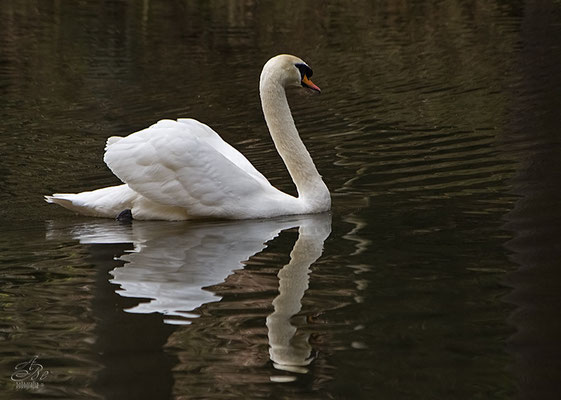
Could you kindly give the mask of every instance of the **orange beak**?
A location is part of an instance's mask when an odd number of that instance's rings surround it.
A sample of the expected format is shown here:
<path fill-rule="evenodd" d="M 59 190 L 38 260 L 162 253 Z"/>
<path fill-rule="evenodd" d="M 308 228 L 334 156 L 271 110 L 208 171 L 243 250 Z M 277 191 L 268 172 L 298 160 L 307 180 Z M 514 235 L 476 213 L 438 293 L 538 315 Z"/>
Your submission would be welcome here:
<path fill-rule="evenodd" d="M 321 92 L 321 89 L 316 85 L 305 75 L 304 76 L 302 79 L 302 84 L 303 86 L 318 92 Z"/>

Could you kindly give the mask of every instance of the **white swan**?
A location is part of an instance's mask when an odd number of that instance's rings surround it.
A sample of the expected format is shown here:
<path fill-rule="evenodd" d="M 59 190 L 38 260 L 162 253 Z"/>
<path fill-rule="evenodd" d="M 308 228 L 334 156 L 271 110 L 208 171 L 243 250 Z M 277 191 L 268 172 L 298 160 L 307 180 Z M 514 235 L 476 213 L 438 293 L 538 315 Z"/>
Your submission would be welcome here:
<path fill-rule="evenodd" d="M 114 218 L 124 210 L 130 210 L 134 219 L 180 220 L 202 218 L 250 219 L 292 214 L 320 213 L 330 209 L 331 202 L 329 192 L 299 136 L 287 101 L 285 89 L 292 86 L 303 87 L 320 93 L 320 88 L 310 81 L 312 70 L 304 61 L 292 55 L 279 55 L 266 62 L 260 77 L 260 94 L 264 116 L 272 138 L 297 188 L 298 198 L 278 190 L 239 152 L 223 140 L 208 126 L 192 119 L 162 120 L 147 128 L 125 137 L 110 137 L 107 142 L 104 160 L 113 173 L 122 180 L 124 184 L 76 194 L 57 194 L 45 196 L 45 200 L 85 215 Z"/>

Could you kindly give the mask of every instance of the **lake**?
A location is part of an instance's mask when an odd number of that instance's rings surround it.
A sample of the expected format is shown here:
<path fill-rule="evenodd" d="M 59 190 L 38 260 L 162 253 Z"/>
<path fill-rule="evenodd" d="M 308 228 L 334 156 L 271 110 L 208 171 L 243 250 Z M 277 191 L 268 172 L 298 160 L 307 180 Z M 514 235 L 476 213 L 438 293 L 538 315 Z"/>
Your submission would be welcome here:
<path fill-rule="evenodd" d="M 561 155 L 561 4 L 557 1 L 293 1 L 77 1 L 7 0 L 0 9 L 0 273 L 0 398 L 5 399 L 516 399 L 556 399 L 561 389 Z M 277 187 L 295 195 L 295 188 L 266 130 L 258 94 L 258 79 L 263 63 L 278 53 L 294 53 L 311 65 L 321 96 L 308 96 L 296 90 L 287 93 L 297 127 L 332 195 L 331 213 L 245 221 L 121 222 L 80 216 L 42 200 L 45 193 L 83 191 L 120 183 L 102 161 L 106 137 L 132 133 L 165 118 L 192 117 L 206 123 L 241 152 Z"/>

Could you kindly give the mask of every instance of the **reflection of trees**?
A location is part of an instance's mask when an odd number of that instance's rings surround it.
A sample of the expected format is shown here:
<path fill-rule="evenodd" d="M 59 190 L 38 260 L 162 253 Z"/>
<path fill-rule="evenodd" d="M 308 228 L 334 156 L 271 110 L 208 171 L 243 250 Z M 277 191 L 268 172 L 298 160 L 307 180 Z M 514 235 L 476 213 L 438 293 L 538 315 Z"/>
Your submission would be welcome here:
<path fill-rule="evenodd" d="M 308 56 L 322 72 L 323 78 L 337 81 L 338 92 L 351 88 L 352 92 L 366 94 L 377 88 L 376 92 L 385 93 L 390 103 L 405 102 L 425 108 L 412 110 L 430 116 L 435 105 L 408 96 L 408 88 L 417 89 L 423 84 L 430 99 L 445 101 L 429 94 L 433 88 L 463 87 L 455 96 L 465 114 L 486 99 L 478 91 L 482 80 L 493 81 L 490 74 L 500 80 L 505 60 L 494 55 L 512 51 L 513 43 L 505 34 L 503 40 L 488 41 L 489 37 L 504 34 L 504 28 L 493 23 L 499 6 L 477 1 L 417 2 L 382 2 L 360 1 L 318 4 L 293 0 L 286 2 L 226 1 L 190 2 L 116 1 L 77 3 L 22 0 L 5 4 L 2 11 L 3 21 L 0 31 L 2 56 L 9 66 L 9 84 L 31 89 L 33 94 L 66 98 L 71 101 L 89 93 L 92 101 L 88 106 L 102 105 L 102 111 L 110 112 L 112 104 L 120 104 L 133 89 L 126 86 L 127 81 L 142 85 L 143 90 L 175 90 L 167 95 L 178 95 L 187 90 L 191 96 L 203 93 L 210 95 L 223 89 L 215 82 L 232 80 L 232 72 L 241 74 L 255 84 L 260 67 L 275 47 Z M 189 87 L 166 82 L 166 77 L 184 75 Z M 474 113 L 463 117 L 470 120 L 483 118 Z M 152 106 L 164 99 L 156 97 L 151 101 Z M 214 79 L 201 79 L 211 73 Z M 243 63 L 243 70 L 232 67 Z M 515 10 L 505 10 L 506 17 Z M 351 97 L 339 94 L 340 99 Z"/>

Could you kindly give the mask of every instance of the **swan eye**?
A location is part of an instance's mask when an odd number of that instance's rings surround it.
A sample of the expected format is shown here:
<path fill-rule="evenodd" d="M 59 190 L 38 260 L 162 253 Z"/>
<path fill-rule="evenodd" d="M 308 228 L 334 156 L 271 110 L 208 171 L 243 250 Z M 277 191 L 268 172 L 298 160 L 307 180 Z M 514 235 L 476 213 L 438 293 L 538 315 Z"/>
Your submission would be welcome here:
<path fill-rule="evenodd" d="M 311 68 L 307 65 L 302 63 L 295 64 L 295 66 L 299 69 L 301 77 L 301 79 L 304 79 L 304 77 L 311 78 L 311 77 L 313 74 L 313 72 Z"/>

